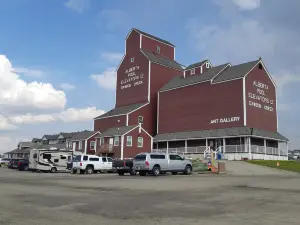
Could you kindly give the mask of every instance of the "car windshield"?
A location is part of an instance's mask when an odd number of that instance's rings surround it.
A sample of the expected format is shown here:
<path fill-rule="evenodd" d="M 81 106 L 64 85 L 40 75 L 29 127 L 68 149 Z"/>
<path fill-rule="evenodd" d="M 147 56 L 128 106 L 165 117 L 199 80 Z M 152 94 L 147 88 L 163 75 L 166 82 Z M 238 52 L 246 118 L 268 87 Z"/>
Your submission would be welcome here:
<path fill-rule="evenodd" d="M 77 155 L 74 159 L 74 162 L 80 162 L 81 160 L 81 155 Z"/>

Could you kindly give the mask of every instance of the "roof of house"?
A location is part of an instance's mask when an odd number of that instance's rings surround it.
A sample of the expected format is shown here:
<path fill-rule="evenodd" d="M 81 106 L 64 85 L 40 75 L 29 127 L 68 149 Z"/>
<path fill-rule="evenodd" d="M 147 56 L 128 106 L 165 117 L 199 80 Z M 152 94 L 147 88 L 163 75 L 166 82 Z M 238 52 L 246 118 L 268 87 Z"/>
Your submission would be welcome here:
<path fill-rule="evenodd" d="M 109 128 L 102 133 L 96 136 L 99 138 L 100 137 L 105 137 L 118 136 L 122 135 L 135 128 L 139 126 L 138 125 L 134 125 L 132 126 L 127 126 L 119 127 Z"/>
<path fill-rule="evenodd" d="M 94 135 L 95 134 L 99 132 L 97 131 L 81 131 L 83 132 L 79 132 L 74 135 L 70 140 L 72 141 L 73 139 L 73 141 L 76 140 L 84 140 Z"/>
<path fill-rule="evenodd" d="M 177 62 L 161 55 L 155 54 L 151 52 L 146 51 L 142 49 L 141 48 L 141 52 L 146 56 L 149 61 L 161 64 L 178 70 L 182 71 L 183 69 L 181 65 Z"/>
<path fill-rule="evenodd" d="M 223 64 L 215 67 L 212 67 L 208 70 L 202 74 L 197 75 L 189 76 L 185 78 L 181 76 L 176 76 L 160 89 L 160 91 L 164 91 L 169 89 L 178 88 L 184 86 L 202 82 L 207 81 L 209 81 L 215 76 L 223 70 L 228 66 L 230 65 L 228 62 L 227 64 Z"/>
<path fill-rule="evenodd" d="M 197 67 L 201 66 L 208 61 L 210 60 L 206 59 L 205 60 L 192 64 L 186 67 L 185 70 L 191 69 Z"/>
<path fill-rule="evenodd" d="M 56 135 L 46 135 L 42 136 L 44 137 L 48 140 L 56 140 L 58 138 L 59 134 L 54 134 Z"/>
<path fill-rule="evenodd" d="M 133 30 L 134 30 L 141 34 L 145 36 L 147 36 L 154 39 L 164 43 L 172 46 L 174 47 L 176 46 L 171 43 L 167 41 L 152 35 L 145 32 L 138 30 L 140 29 L 133 28 Z"/>
<path fill-rule="evenodd" d="M 111 110 L 106 113 L 99 116 L 93 119 L 99 119 L 114 116 L 126 114 L 139 108 L 147 104 L 147 103 L 143 102 L 145 103 L 138 103 L 124 106 L 118 107 L 115 108 Z"/>
<path fill-rule="evenodd" d="M 213 83 L 218 82 L 224 81 L 241 78 L 245 76 L 260 60 L 261 59 L 257 60 L 241 64 L 233 66 L 227 68 L 221 73 L 216 77 L 213 79 Z"/>
<path fill-rule="evenodd" d="M 61 132 L 60 135 L 61 135 L 65 138 L 70 138 L 72 137 L 77 133 L 79 132 L 72 132 L 68 133 L 64 132 Z"/>
<path fill-rule="evenodd" d="M 37 141 L 41 141 L 43 139 L 39 138 L 34 138 L 33 137 L 32 142 Z"/>
<path fill-rule="evenodd" d="M 154 141 L 161 141 L 176 140 L 197 139 L 197 138 L 202 139 L 208 138 L 227 137 L 234 137 L 251 135 L 251 128 L 247 127 L 235 127 L 231 128 L 217 129 L 209 130 L 187 131 L 182 132 L 170 133 L 158 134 L 154 137 Z M 277 132 L 271 132 L 254 128 L 253 131 L 252 135 L 255 136 L 269 138 L 284 141 L 288 141 L 288 139 L 279 133 Z"/>
<path fill-rule="evenodd" d="M 29 142 L 19 142 L 19 145 L 22 145 L 22 147 L 31 147 L 33 143 L 34 144 L 35 143 Z"/>

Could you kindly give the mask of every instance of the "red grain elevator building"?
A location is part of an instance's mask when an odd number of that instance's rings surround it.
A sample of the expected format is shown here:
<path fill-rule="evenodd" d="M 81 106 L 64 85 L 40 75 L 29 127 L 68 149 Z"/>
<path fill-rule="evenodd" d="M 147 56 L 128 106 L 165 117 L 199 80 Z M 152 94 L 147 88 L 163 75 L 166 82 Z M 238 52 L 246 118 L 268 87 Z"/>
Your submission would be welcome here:
<path fill-rule="evenodd" d="M 133 28 L 125 39 L 125 54 L 117 69 L 116 94 L 116 101 L 115 108 L 104 114 L 94 119 L 94 130 L 101 132 L 96 148 L 103 154 L 110 154 L 114 157 L 121 158 L 131 158 L 140 152 L 160 151 L 165 152 L 175 152 L 186 155 L 201 155 L 208 147 L 216 150 L 229 160 L 246 158 L 257 159 L 287 159 L 287 139 L 278 132 L 276 86 L 261 58 L 253 61 L 237 65 L 225 64 L 213 66 L 208 59 L 185 67 L 175 61 L 175 46 L 169 42 Z M 286 143 L 285 147 L 280 143 Z"/>

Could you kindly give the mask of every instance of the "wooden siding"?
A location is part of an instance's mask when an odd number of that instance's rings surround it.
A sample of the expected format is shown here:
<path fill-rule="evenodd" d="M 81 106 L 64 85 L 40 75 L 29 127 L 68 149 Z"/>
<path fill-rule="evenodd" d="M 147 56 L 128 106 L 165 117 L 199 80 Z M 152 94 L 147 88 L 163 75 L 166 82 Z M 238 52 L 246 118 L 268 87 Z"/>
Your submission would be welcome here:
<path fill-rule="evenodd" d="M 222 128 L 242 126 L 243 124 L 243 82 L 242 79 L 236 80 L 213 85 L 208 82 L 189 86 L 164 92 L 160 92 L 159 105 L 159 133 L 179 132 L 189 130 L 197 130 Z M 239 121 L 229 122 L 224 122 L 224 118 L 231 118 L 234 117 L 239 117 Z"/>
<path fill-rule="evenodd" d="M 126 115 L 122 115 L 120 116 L 111 117 L 100 119 L 94 120 L 94 131 L 100 131 L 101 133 L 105 131 L 105 130 L 109 128 L 116 127 L 126 126 Z M 118 122 L 119 121 L 121 122 Z"/>
<path fill-rule="evenodd" d="M 264 69 L 260 69 L 258 65 L 246 76 L 246 111 L 247 125 L 248 127 L 262 129 L 267 131 L 276 132 L 277 130 L 277 112 L 276 105 L 277 107 L 276 96 L 276 89 L 273 84 L 271 80 Z M 258 87 L 259 83 L 267 85 L 267 88 L 263 87 Z M 263 97 L 262 101 L 254 98 L 257 98 Z M 274 111 L 270 111 L 271 108 Z"/>
<path fill-rule="evenodd" d="M 171 46 L 158 41 L 147 37 L 147 36 L 142 35 L 142 49 L 143 49 L 149 52 L 154 52 L 158 54 L 168 58 L 172 60 L 176 59 L 175 58 L 175 47 L 173 47 Z M 160 53 L 157 52 L 157 46 L 161 47 L 160 48 Z"/>
<path fill-rule="evenodd" d="M 87 139 L 87 149 L 86 153 L 91 155 L 95 155 L 95 153 L 96 151 L 91 149 L 90 147 L 90 143 L 93 141 L 95 141 L 95 149 L 96 147 L 96 140 L 95 136 L 98 134 L 96 132 L 96 134 L 91 137 L 92 138 Z"/>

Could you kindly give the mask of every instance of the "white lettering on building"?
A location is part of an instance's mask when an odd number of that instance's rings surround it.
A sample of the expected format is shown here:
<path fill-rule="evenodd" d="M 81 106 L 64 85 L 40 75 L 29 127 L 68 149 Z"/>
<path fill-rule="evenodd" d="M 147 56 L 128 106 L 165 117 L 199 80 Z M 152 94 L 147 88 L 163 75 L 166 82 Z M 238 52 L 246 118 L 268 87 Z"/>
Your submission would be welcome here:
<path fill-rule="evenodd" d="M 144 73 L 137 75 L 137 74 L 139 71 L 139 66 L 135 66 L 125 70 L 125 74 L 127 74 L 127 78 L 124 79 L 120 81 L 121 87 L 121 89 L 124 89 L 143 84 Z"/>
<path fill-rule="evenodd" d="M 230 117 L 226 118 L 212 119 L 210 122 L 210 124 L 227 123 L 238 122 L 240 119 L 240 117 Z"/>
<path fill-rule="evenodd" d="M 274 111 L 273 107 L 271 106 L 266 105 L 266 104 L 270 104 L 272 105 L 274 104 L 274 100 L 273 100 L 268 97 L 267 96 L 268 85 L 262 83 L 257 81 L 253 81 L 253 86 L 257 87 L 256 88 L 256 93 L 254 93 L 248 92 L 248 96 L 251 100 L 248 101 L 248 105 L 252 107 L 261 108 L 268 111 Z"/>

